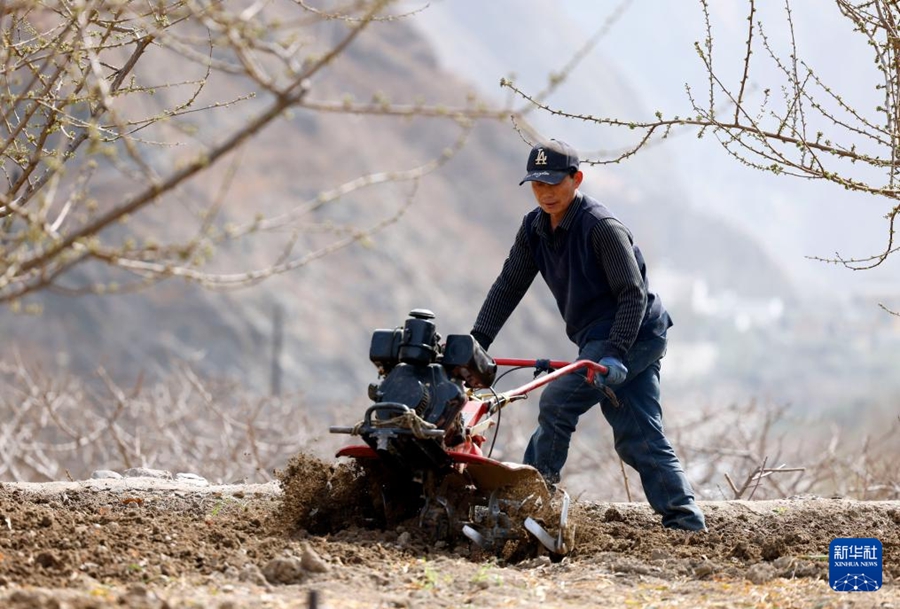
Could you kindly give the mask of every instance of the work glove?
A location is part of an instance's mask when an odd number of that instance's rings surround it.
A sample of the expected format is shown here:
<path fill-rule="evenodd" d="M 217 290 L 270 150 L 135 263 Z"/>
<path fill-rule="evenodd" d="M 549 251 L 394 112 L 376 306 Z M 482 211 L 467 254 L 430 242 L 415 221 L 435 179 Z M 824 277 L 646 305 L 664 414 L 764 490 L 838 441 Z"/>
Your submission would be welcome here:
<path fill-rule="evenodd" d="M 612 356 L 602 357 L 599 363 L 607 368 L 608 372 L 601 378 L 604 385 L 611 386 L 618 385 L 625 381 L 628 371 L 622 361 L 616 357 Z"/>

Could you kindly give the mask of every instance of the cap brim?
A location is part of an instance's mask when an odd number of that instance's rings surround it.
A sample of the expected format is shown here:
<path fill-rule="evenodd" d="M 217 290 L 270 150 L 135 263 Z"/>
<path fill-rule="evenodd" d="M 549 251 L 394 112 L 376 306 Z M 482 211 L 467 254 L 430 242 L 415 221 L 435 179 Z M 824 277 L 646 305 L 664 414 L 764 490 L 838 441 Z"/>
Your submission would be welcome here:
<path fill-rule="evenodd" d="M 560 183 L 569 173 L 566 171 L 556 171 L 542 170 L 540 171 L 534 171 L 530 172 L 520 181 L 519 185 L 521 185 L 528 181 L 535 181 L 553 185 Z"/>

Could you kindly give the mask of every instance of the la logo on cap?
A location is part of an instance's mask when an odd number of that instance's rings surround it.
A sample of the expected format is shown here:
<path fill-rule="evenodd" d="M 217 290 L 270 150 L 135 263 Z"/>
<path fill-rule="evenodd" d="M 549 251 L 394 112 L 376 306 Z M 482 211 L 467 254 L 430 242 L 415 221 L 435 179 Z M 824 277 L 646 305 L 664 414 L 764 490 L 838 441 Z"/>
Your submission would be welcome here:
<path fill-rule="evenodd" d="M 535 166 L 543 166 L 547 165 L 547 157 L 543 148 L 538 150 L 537 155 L 535 159 Z"/>

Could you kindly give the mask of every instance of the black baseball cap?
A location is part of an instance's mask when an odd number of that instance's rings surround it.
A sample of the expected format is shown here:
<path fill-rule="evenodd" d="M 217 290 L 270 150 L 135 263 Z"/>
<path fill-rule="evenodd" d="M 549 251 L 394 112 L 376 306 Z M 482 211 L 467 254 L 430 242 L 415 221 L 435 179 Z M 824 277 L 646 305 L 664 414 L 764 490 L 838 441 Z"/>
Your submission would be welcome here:
<path fill-rule="evenodd" d="M 527 175 L 521 180 L 520 185 L 527 181 L 536 181 L 549 184 L 557 184 L 573 170 L 577 170 L 580 162 L 576 150 L 566 143 L 552 138 L 549 142 L 536 145 L 530 152 L 527 163 Z"/>

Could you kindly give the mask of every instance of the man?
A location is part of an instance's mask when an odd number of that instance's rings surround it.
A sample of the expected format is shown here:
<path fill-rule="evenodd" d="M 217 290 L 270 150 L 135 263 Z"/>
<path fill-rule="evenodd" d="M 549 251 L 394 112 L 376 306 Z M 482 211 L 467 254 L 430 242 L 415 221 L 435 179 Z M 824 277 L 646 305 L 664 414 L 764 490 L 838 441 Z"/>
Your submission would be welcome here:
<path fill-rule="evenodd" d="M 555 298 L 571 339 L 579 348 L 579 358 L 597 361 L 609 370 L 597 385 L 587 384 L 584 374 L 567 375 L 549 384 L 540 396 L 538 425 L 525 451 L 524 462 L 537 468 L 551 486 L 558 482 L 579 417 L 599 402 L 604 416 L 612 427 L 616 450 L 623 461 L 639 472 L 646 497 L 667 528 L 705 530 L 705 517 L 694 502 L 694 494 L 677 457 L 663 431 L 660 401 L 660 361 L 666 350 L 666 333 L 672 323 L 658 296 L 648 291 L 645 262 L 628 229 L 602 204 L 578 190 L 583 180 L 576 151 L 564 142 L 555 140 L 533 147 L 527 160 L 527 174 L 520 184 L 530 181 L 538 207 L 526 215 L 500 274 L 489 291 L 471 333 L 487 350 L 540 271 Z"/>

